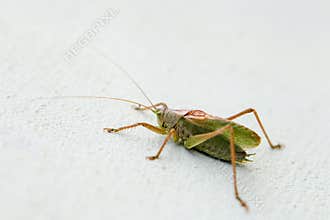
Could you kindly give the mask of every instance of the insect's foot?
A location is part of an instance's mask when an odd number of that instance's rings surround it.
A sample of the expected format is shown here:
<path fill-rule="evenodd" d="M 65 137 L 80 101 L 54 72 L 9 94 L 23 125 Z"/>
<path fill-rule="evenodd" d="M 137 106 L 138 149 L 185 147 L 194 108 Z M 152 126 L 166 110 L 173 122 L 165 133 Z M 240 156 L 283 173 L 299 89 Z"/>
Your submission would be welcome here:
<path fill-rule="evenodd" d="M 284 147 L 283 145 L 279 144 L 275 145 L 272 145 L 271 148 L 274 149 L 280 149 Z"/>
<path fill-rule="evenodd" d="M 246 209 L 246 211 L 249 211 L 249 208 L 246 202 L 242 200 L 238 195 L 236 198 L 240 203 L 242 207 Z"/>
<path fill-rule="evenodd" d="M 160 158 L 157 156 L 147 156 L 146 159 L 150 160 L 154 160 Z"/>
<path fill-rule="evenodd" d="M 120 131 L 118 129 L 110 128 L 104 128 L 104 130 L 103 128 L 104 132 L 113 133 Z"/>
<path fill-rule="evenodd" d="M 136 110 L 142 110 L 144 109 L 140 106 L 142 105 L 139 105 L 134 108 Z"/>

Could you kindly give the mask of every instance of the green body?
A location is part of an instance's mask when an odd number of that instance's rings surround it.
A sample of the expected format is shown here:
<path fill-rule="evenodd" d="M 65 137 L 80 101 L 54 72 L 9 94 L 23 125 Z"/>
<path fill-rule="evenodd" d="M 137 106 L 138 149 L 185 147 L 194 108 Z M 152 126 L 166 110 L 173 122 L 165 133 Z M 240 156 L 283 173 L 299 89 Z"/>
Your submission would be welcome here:
<path fill-rule="evenodd" d="M 191 148 L 191 142 L 195 141 L 194 136 L 211 132 L 219 129 L 229 124 L 232 125 L 234 132 L 234 137 L 236 156 L 236 162 L 244 162 L 249 161 L 248 158 L 249 154 L 246 153 L 245 149 L 256 147 L 260 144 L 260 137 L 253 131 L 243 126 L 231 121 L 210 115 L 202 111 L 198 110 L 188 111 L 190 110 L 173 110 L 166 108 L 164 108 L 157 111 L 158 124 L 164 129 L 168 131 L 175 128 L 174 140 L 175 142 L 184 146 L 188 149 L 193 149 L 215 158 L 226 161 L 231 161 L 230 146 L 230 135 L 229 131 L 223 133 L 207 140 Z"/>

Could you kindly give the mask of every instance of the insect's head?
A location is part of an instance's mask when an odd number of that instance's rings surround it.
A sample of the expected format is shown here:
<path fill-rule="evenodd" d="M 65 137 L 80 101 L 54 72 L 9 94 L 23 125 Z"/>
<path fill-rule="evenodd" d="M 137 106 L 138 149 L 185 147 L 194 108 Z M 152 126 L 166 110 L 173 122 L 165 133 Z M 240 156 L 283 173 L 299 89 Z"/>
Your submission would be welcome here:
<path fill-rule="evenodd" d="M 157 117 L 157 121 L 160 127 L 164 128 L 165 130 L 169 130 L 174 127 L 182 116 L 178 114 L 174 111 L 168 108 L 166 104 L 162 104 L 153 112 L 155 113 Z"/>
<path fill-rule="evenodd" d="M 159 125 L 160 126 L 164 128 L 166 128 L 165 125 L 166 117 L 168 109 L 168 106 L 164 103 L 158 103 L 160 104 L 156 104 L 158 105 L 153 107 L 155 108 L 151 110 L 156 114 L 157 118 L 157 121 Z"/>

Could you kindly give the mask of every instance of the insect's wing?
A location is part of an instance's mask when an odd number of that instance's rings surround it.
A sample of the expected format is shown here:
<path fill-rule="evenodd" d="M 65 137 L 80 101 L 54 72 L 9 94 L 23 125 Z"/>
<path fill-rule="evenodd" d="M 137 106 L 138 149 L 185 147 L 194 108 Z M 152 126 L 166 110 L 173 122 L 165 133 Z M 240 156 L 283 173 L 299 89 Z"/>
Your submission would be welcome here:
<path fill-rule="evenodd" d="M 229 124 L 233 125 L 235 140 L 235 144 L 236 144 L 244 149 L 245 148 L 252 148 L 258 146 L 260 143 L 261 139 L 259 135 L 250 129 L 244 126 L 228 120 L 213 116 L 209 115 L 206 115 L 202 117 L 190 116 L 186 116 L 185 119 L 189 122 L 197 126 L 207 129 L 211 131 L 216 130 Z M 227 138 L 229 139 L 230 137 L 230 132 L 226 131 L 223 135 Z"/>

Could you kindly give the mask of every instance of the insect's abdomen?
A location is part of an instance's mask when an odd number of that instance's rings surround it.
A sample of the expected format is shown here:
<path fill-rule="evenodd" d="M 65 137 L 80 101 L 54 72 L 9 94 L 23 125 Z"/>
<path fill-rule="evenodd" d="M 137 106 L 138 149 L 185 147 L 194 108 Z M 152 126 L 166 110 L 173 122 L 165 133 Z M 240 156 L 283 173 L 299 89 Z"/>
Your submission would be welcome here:
<path fill-rule="evenodd" d="M 193 149 L 212 157 L 218 159 L 227 161 L 231 161 L 230 146 L 230 142 L 225 136 L 219 135 L 212 138 L 194 147 Z M 176 136 L 175 141 L 179 144 L 184 145 L 186 141 L 190 136 L 200 134 L 207 133 L 212 131 L 195 125 L 188 122 L 183 118 L 177 123 L 176 130 Z M 235 145 L 236 157 L 236 162 L 243 162 L 247 160 L 247 153 L 239 146 Z"/>
<path fill-rule="evenodd" d="M 229 142 L 225 137 L 221 136 L 217 136 L 217 137 L 212 138 L 192 148 L 207 155 L 215 158 L 227 161 L 231 161 L 230 147 L 230 143 Z M 247 161 L 246 160 L 247 154 L 243 149 L 236 145 L 235 147 L 236 155 L 236 161 L 241 162 Z"/>

